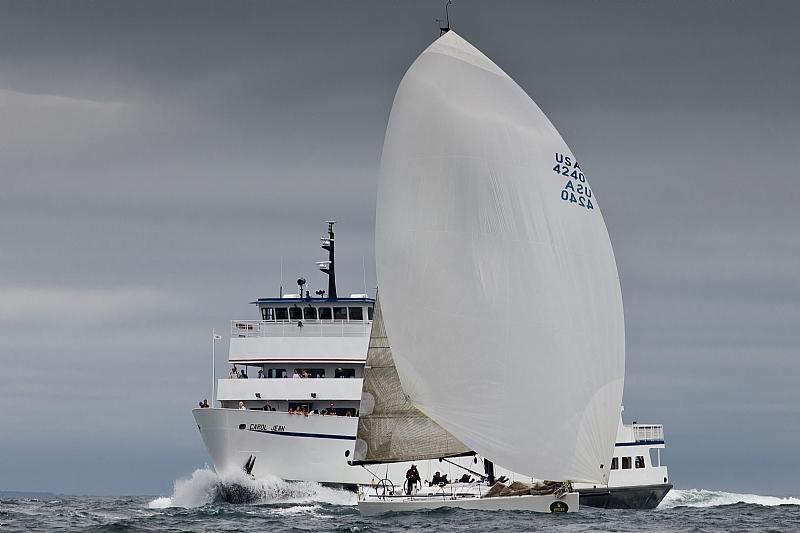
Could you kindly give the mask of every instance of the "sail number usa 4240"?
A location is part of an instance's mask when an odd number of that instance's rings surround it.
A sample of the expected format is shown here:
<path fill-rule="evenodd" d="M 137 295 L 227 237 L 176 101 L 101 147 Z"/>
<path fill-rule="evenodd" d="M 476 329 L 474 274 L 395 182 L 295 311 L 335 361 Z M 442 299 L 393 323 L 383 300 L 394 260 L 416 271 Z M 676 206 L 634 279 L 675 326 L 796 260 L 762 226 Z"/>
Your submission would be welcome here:
<path fill-rule="evenodd" d="M 560 176 L 568 178 L 560 194 L 562 200 L 587 209 L 595 209 L 592 200 L 592 192 L 586 181 L 586 179 L 577 161 L 561 153 L 555 152 L 555 166 L 551 169 Z"/>

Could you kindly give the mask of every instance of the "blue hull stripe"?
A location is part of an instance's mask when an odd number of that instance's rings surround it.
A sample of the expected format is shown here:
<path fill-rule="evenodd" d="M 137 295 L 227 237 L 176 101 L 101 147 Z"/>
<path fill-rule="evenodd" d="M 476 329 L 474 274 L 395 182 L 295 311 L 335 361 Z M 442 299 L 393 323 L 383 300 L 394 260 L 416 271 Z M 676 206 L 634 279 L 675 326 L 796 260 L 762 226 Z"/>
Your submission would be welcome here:
<path fill-rule="evenodd" d="M 347 440 L 356 440 L 355 436 L 346 435 L 326 434 L 309 433 L 289 432 L 283 431 L 261 430 L 251 429 L 248 431 L 257 432 L 285 436 L 326 439 Z"/>
<path fill-rule="evenodd" d="M 660 445 L 666 444 L 664 440 L 648 440 L 646 441 L 642 441 L 630 443 L 615 443 L 615 447 L 634 446 Z"/>

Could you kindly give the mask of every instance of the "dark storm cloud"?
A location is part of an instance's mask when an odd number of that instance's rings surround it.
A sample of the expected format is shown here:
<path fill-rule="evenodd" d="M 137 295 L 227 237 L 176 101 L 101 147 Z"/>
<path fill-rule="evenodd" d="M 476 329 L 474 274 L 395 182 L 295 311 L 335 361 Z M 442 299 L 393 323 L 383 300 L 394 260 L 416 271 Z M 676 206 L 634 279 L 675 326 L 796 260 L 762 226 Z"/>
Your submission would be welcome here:
<path fill-rule="evenodd" d="M 171 480 L 208 461 L 188 410 L 209 390 L 208 329 L 225 330 L 228 319 L 253 317 L 247 301 L 277 292 L 282 259 L 287 287 L 300 275 L 321 286 L 312 264 L 323 256 L 315 243 L 327 218 L 340 220 L 337 245 L 341 288 L 357 293 L 374 286 L 373 237 L 375 181 L 385 125 L 396 85 L 413 59 L 436 35 L 437 2 L 154 2 L 18 3 L 0 5 L 0 402 L 2 488 L 104 493 L 168 491 Z M 451 10 L 455 28 L 507 71 L 554 121 L 592 180 L 615 246 L 625 300 L 628 354 L 625 400 L 628 418 L 666 423 L 669 467 L 677 485 L 777 493 L 794 491 L 800 424 L 796 386 L 800 340 L 800 224 L 795 153 L 800 145 L 800 71 L 794 24 L 800 12 L 792 3 L 671 2 L 479 3 L 458 0 Z"/>

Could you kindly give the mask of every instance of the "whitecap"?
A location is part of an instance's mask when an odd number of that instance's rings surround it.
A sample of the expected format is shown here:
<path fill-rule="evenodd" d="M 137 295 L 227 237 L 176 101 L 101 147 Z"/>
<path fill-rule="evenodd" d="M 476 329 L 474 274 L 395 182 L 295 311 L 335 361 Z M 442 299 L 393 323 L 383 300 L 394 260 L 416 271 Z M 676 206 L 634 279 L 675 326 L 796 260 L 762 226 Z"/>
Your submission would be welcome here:
<path fill-rule="evenodd" d="M 356 505 L 357 498 L 355 494 L 345 490 L 329 488 L 314 482 L 288 482 L 274 476 L 253 478 L 243 473 L 219 476 L 208 467 L 194 471 L 190 478 L 175 480 L 172 496 L 160 497 L 149 502 L 148 507 L 155 509 L 174 507 L 193 508 L 217 502 L 270 504 L 275 503 L 301 504 L 308 503 L 324 503 L 336 505 Z"/>
<path fill-rule="evenodd" d="M 715 491 L 703 489 L 672 489 L 661 503 L 658 508 L 671 508 L 680 506 L 695 507 L 708 507 L 741 503 L 755 504 L 766 506 L 789 505 L 800 505 L 800 498 L 792 497 L 767 496 L 751 494 L 744 494 L 721 491 Z"/>

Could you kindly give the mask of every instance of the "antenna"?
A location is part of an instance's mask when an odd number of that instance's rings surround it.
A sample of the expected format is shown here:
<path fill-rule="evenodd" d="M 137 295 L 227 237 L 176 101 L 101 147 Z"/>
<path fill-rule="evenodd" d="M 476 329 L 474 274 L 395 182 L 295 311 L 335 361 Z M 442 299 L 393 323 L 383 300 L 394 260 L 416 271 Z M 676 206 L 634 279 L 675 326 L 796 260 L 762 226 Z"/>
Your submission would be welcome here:
<path fill-rule="evenodd" d="M 440 36 L 450 31 L 449 12 L 449 5 L 452 4 L 452 0 L 447 0 L 445 5 L 446 15 L 446 20 L 444 21 L 440 19 L 435 19 L 440 25 L 440 31 Z M 445 21 L 446 26 L 441 26 L 441 25 Z"/>
<path fill-rule="evenodd" d="M 281 299 L 283 296 L 282 290 L 283 286 L 284 276 L 284 260 L 283 255 L 281 255 L 280 266 L 280 293 L 279 295 Z"/>
<path fill-rule="evenodd" d="M 328 298 L 333 299 L 337 298 L 335 274 L 335 236 L 333 230 L 334 220 L 327 221 L 328 227 L 328 236 L 320 239 L 322 248 L 329 252 L 329 259 L 325 261 L 316 262 L 320 270 L 328 275 Z"/>
<path fill-rule="evenodd" d="M 364 294 L 367 294 L 366 273 L 365 264 L 365 258 L 362 254 L 362 270 L 363 278 Z"/>

